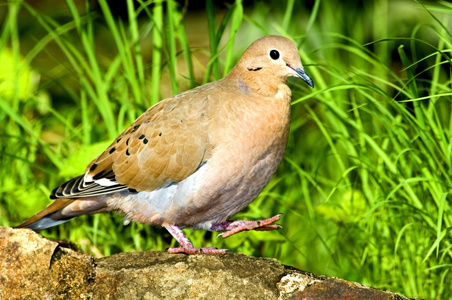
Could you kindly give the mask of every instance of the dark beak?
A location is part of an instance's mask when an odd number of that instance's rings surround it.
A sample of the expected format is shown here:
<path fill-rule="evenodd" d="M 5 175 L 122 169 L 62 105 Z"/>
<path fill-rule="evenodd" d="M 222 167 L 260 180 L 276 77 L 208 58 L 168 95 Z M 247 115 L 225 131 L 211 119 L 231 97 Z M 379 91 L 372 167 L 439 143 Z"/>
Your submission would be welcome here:
<path fill-rule="evenodd" d="M 299 68 L 295 68 L 289 65 L 286 65 L 290 68 L 296 72 L 296 77 L 298 77 L 302 79 L 304 81 L 310 86 L 313 88 L 314 88 L 314 83 L 310 76 L 303 70 L 305 69 Z"/>

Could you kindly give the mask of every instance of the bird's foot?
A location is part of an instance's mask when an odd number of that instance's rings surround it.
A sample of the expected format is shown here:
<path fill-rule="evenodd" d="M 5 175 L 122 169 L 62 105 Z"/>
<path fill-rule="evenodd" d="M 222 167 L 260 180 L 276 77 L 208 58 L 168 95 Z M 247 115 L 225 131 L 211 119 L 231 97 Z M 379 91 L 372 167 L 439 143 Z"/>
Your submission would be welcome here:
<path fill-rule="evenodd" d="M 172 254 L 178 253 L 195 254 L 226 254 L 231 251 L 227 249 L 218 249 L 214 247 L 212 247 L 196 248 L 192 246 L 193 247 L 185 247 L 169 248 L 167 251 Z"/>
<path fill-rule="evenodd" d="M 196 254 L 225 254 L 231 251 L 227 249 L 218 249 L 214 247 L 210 247 L 198 248 L 194 247 L 190 241 L 179 227 L 174 225 L 166 225 L 165 227 L 173 237 L 177 240 L 181 247 L 171 248 L 168 249 L 168 252 L 173 254 L 177 253 Z"/>
<path fill-rule="evenodd" d="M 211 229 L 215 231 L 225 231 L 225 232 L 218 234 L 217 237 L 222 236 L 220 237 L 226 238 L 242 231 L 254 230 L 261 231 L 275 230 L 276 229 L 281 228 L 281 226 L 277 224 L 271 224 L 279 220 L 282 214 L 279 214 L 265 220 L 251 221 L 245 221 L 241 220 L 233 221 L 226 221 L 222 223 L 212 225 Z"/>

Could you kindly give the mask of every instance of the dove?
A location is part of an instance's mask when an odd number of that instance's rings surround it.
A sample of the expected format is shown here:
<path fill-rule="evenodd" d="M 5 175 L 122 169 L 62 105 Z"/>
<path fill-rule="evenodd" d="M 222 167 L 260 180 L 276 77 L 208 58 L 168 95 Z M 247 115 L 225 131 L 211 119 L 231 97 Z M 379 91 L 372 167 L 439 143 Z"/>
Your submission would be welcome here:
<path fill-rule="evenodd" d="M 54 201 L 44 209 L 17 227 L 42 230 L 65 222 L 80 215 L 116 211 L 124 215 L 125 225 L 131 221 L 165 227 L 181 246 L 167 249 L 171 253 L 206 254 L 224 254 L 229 250 L 212 247 L 195 248 L 181 229 L 220 231 L 223 238 L 248 230 L 273 230 L 279 227 L 275 222 L 280 219 L 280 214 L 264 220 L 228 220 L 234 215 L 250 204 L 269 182 L 283 158 L 289 133 L 291 91 L 287 84 L 287 78 L 293 76 L 304 81 L 313 88 L 313 82 L 303 68 L 297 47 L 290 39 L 280 36 L 264 36 L 251 44 L 228 74 L 222 79 L 202 85 L 161 101 L 148 109 L 114 140 L 108 148 L 88 165 L 84 173 L 54 189 L 50 196 Z"/>

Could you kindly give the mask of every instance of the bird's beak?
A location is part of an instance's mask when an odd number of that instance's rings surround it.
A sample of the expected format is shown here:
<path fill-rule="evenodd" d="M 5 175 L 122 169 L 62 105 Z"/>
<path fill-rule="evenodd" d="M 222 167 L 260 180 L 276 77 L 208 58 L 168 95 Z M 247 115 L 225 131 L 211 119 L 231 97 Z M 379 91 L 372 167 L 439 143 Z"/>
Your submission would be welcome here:
<path fill-rule="evenodd" d="M 288 64 L 287 65 L 288 67 L 292 69 L 296 74 L 293 76 L 301 78 L 304 81 L 310 86 L 313 88 L 314 88 L 314 83 L 310 76 L 303 70 L 305 69 L 293 67 Z"/>

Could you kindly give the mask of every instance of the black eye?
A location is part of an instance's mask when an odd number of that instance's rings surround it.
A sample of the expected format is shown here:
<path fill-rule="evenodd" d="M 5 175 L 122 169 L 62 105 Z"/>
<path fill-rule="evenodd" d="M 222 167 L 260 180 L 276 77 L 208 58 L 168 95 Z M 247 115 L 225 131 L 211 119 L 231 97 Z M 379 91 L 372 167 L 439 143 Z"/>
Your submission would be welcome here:
<path fill-rule="evenodd" d="M 277 50 L 273 49 L 274 50 L 271 50 L 269 54 L 270 56 L 273 60 L 277 60 L 280 56 L 279 52 Z"/>

